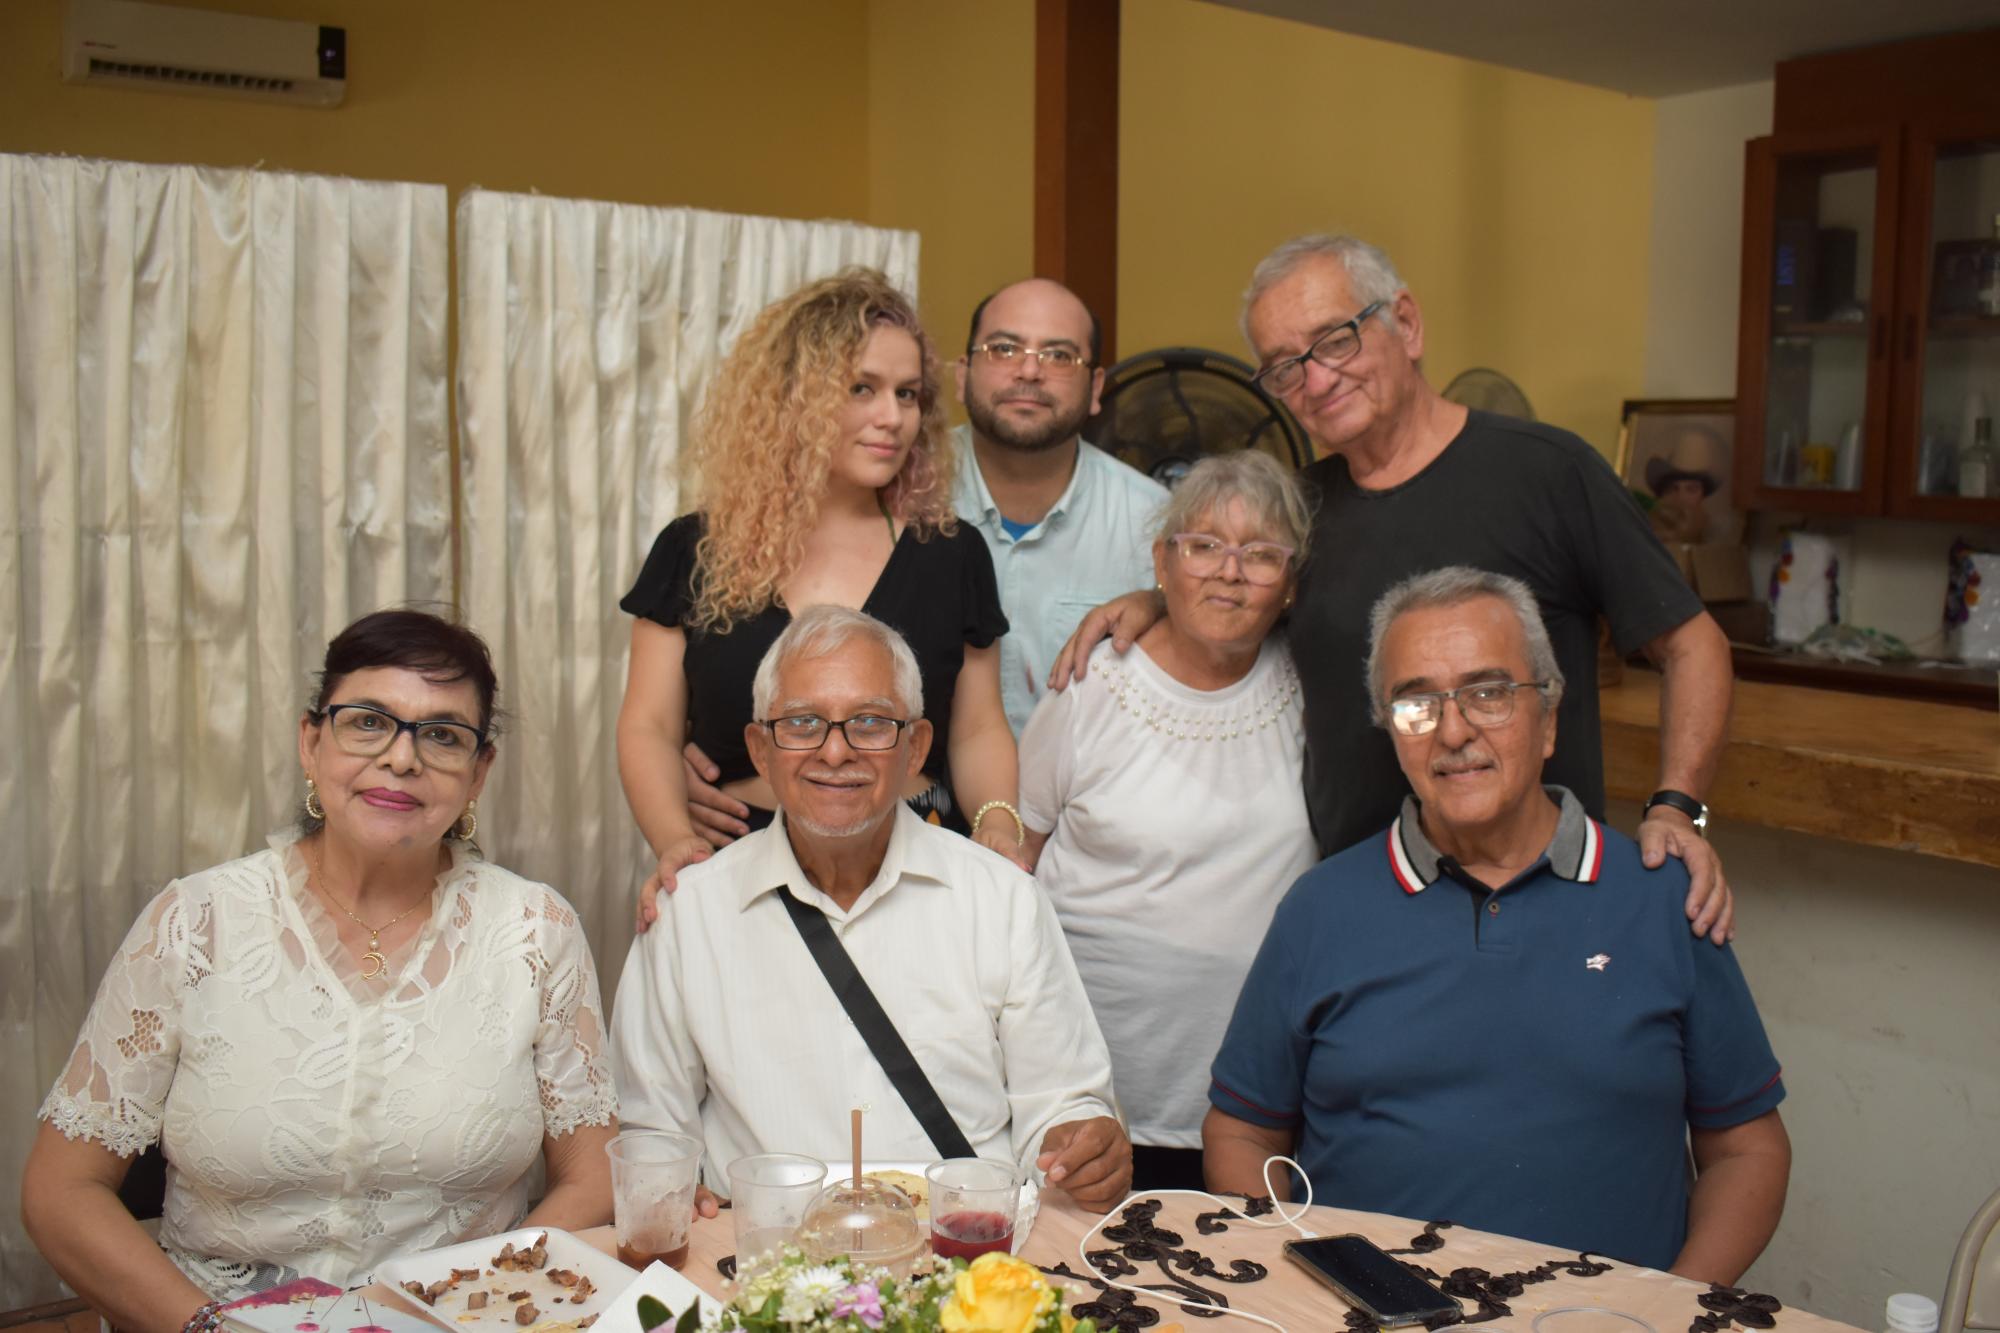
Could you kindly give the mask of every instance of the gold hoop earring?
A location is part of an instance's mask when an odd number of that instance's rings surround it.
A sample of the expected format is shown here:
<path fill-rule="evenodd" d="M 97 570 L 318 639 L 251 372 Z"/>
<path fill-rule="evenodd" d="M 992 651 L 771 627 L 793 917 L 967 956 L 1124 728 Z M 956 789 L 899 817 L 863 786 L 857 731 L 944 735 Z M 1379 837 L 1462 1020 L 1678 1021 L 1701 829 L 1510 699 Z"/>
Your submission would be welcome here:
<path fill-rule="evenodd" d="M 473 840 L 478 824 L 476 813 L 476 799 L 468 802 L 468 806 L 451 830 L 451 835 L 458 840 L 469 842 Z"/>
<path fill-rule="evenodd" d="M 306 780 L 306 791 L 304 803 L 305 812 L 310 819 L 324 823 L 325 813 L 319 799 L 315 783 L 309 776 Z"/>

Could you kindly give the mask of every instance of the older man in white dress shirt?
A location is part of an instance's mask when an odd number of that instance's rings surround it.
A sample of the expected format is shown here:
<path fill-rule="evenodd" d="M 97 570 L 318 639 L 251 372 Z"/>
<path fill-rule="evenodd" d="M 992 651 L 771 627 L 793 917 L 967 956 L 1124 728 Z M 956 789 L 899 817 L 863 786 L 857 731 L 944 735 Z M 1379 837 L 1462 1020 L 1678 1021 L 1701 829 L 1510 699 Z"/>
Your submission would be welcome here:
<path fill-rule="evenodd" d="M 975 1154 L 1032 1166 L 1085 1205 L 1103 1212 L 1126 1196 L 1131 1146 L 1113 1113 L 1109 1055 L 1053 912 L 1032 879 L 1003 858 L 918 818 L 898 798 L 906 779 L 919 772 L 930 742 L 915 659 L 896 631 L 861 613 L 827 605 L 803 610 L 766 654 L 752 687 L 757 720 L 746 729 L 752 760 L 778 796 L 779 819 L 686 870 L 653 929 L 633 942 L 612 1020 L 623 1125 L 681 1130 L 704 1140 L 713 1181 L 739 1156 L 785 1150 L 839 1161 L 847 1153 L 849 1108 L 866 1107 L 866 1155 L 877 1160 L 930 1160 L 944 1156 L 876 1059 L 815 961 L 785 896 L 821 912 Z"/>

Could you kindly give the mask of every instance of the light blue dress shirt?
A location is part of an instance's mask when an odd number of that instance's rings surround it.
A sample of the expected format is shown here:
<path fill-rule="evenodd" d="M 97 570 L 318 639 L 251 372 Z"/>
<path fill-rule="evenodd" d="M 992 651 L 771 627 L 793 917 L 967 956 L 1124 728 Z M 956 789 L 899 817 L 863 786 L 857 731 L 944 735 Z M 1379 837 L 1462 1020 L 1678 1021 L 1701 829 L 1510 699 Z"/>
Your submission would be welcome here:
<path fill-rule="evenodd" d="M 1017 739 L 1042 695 L 1054 658 L 1083 615 L 1100 603 L 1154 583 L 1151 547 L 1167 489 L 1088 443 L 1080 443 L 1075 471 L 1068 487 L 1043 519 L 1017 539 L 1008 533 L 974 456 L 969 425 L 957 428 L 958 471 L 952 499 L 959 518 L 980 530 L 990 548 L 1009 631 L 1000 641 L 1003 705 Z"/>

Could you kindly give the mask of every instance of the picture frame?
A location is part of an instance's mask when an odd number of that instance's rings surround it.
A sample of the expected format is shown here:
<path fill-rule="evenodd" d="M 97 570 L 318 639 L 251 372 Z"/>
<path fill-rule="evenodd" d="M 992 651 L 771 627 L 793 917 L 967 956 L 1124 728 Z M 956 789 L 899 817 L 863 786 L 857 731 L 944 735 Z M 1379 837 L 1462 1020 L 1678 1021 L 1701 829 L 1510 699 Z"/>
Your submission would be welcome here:
<path fill-rule="evenodd" d="M 1733 496 L 1734 399 L 1629 399 L 1624 401 L 1615 467 L 1622 481 L 1648 515 L 1657 535 L 1669 545 L 1741 544 L 1746 518 Z"/>
<path fill-rule="evenodd" d="M 1979 296 L 1984 255 L 1996 244 L 1989 240 L 1955 240 L 1942 242 L 1935 245 L 1930 297 L 1931 316 L 1979 315 L 1985 312 Z"/>

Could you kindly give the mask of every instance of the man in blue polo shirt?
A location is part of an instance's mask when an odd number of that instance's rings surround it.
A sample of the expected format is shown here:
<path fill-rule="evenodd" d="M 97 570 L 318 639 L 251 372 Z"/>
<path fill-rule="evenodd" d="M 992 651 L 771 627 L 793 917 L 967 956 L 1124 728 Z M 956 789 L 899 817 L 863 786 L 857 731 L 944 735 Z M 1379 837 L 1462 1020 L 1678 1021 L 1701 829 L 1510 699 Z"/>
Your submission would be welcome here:
<path fill-rule="evenodd" d="M 1413 794 L 1388 830 L 1328 859 L 1299 879 L 1277 911 L 1215 1061 L 1203 1149 L 1211 1188 L 1263 1194 L 1263 1162 L 1278 1152 L 1298 1159 L 1319 1203 L 1457 1223 L 1725 1283 L 1734 1282 L 1768 1243 L 1782 1210 L 1791 1152 L 1776 1106 L 1784 1095 L 1779 1068 L 1733 954 L 1689 934 L 1684 920 L 1687 873 L 1676 859 L 1645 870 L 1635 843 L 1591 820 L 1569 791 L 1540 785 L 1542 763 L 1552 751 L 1563 679 L 1531 591 L 1510 577 L 1456 565 L 1395 585 L 1372 608 L 1367 677 L 1376 722 L 1387 727 Z M 1685 1152 L 1691 1142 L 1698 1178 L 1688 1189 Z"/>
<path fill-rule="evenodd" d="M 1009 631 L 1000 641 L 1003 705 L 1017 738 L 1042 694 L 1053 659 L 1083 616 L 1102 601 L 1153 581 L 1153 529 L 1167 493 L 1161 485 L 1081 439 L 1079 430 L 1097 407 L 1105 376 L 1098 322 L 1079 297 L 1058 282 L 1037 278 L 1010 284 L 983 300 L 973 312 L 964 357 L 956 364 L 957 388 L 969 422 L 959 429 L 953 504 L 959 518 L 980 530 L 991 552 Z"/>

